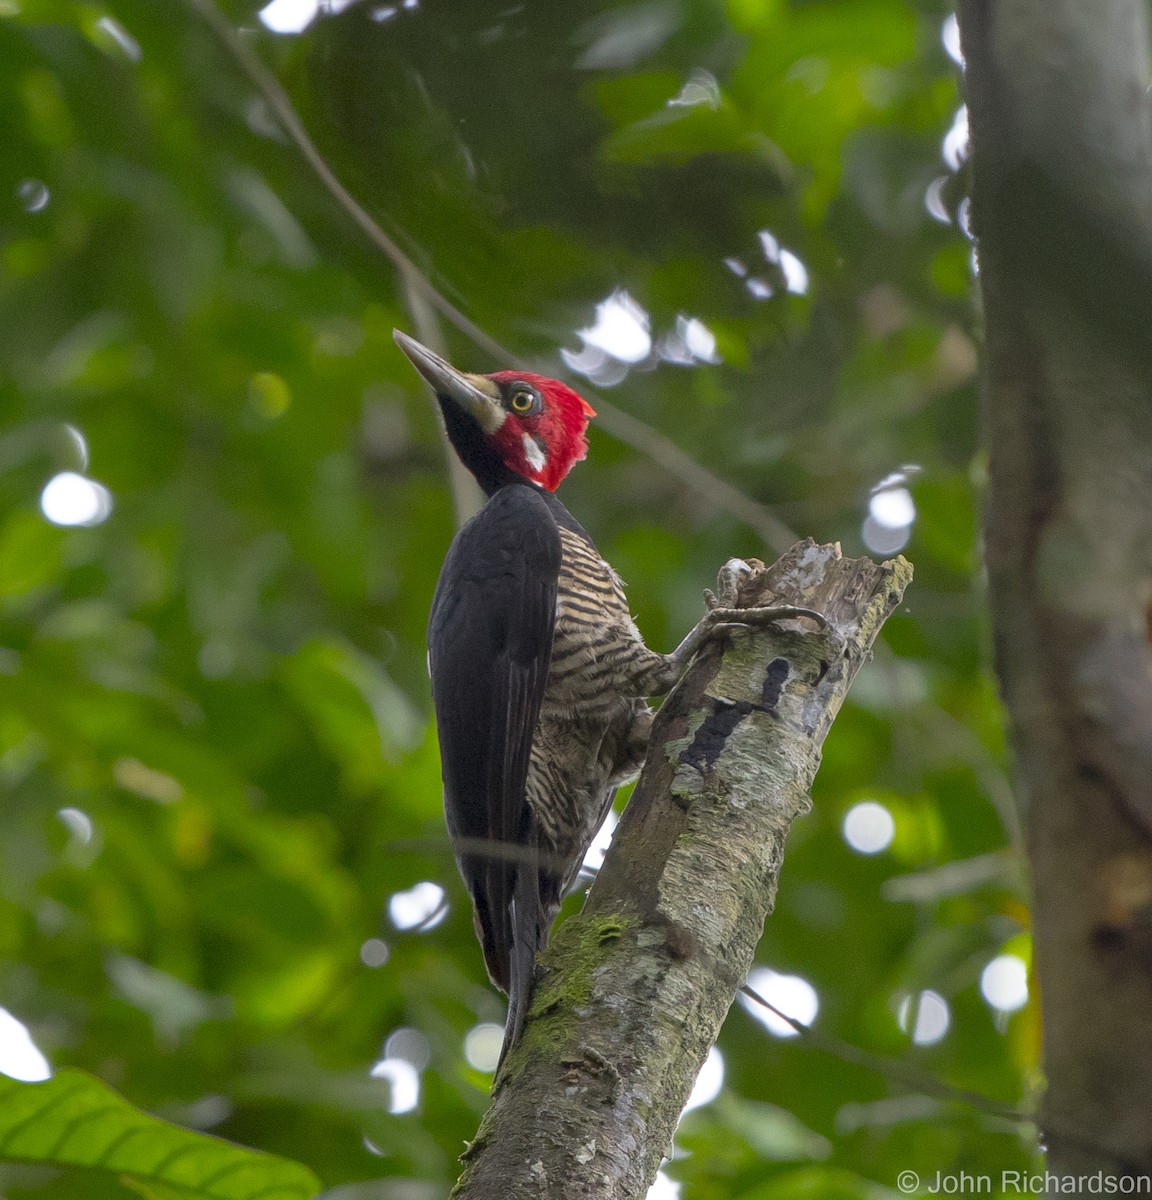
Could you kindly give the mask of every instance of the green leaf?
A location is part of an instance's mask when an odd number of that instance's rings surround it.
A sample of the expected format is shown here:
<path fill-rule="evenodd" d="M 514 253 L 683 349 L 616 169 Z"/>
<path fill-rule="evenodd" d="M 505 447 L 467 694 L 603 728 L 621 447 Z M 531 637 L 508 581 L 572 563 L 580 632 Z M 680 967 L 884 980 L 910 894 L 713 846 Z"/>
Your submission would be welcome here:
<path fill-rule="evenodd" d="M 76 1069 L 63 1069 L 47 1082 L 27 1083 L 0 1077 L 0 1158 L 47 1165 L 98 1168 L 129 1177 L 128 1182 L 144 1195 L 225 1200 L 305 1200 L 320 1192 L 319 1180 L 304 1166 L 269 1154 L 243 1148 L 206 1134 L 188 1131 L 138 1110 L 96 1078 Z"/>

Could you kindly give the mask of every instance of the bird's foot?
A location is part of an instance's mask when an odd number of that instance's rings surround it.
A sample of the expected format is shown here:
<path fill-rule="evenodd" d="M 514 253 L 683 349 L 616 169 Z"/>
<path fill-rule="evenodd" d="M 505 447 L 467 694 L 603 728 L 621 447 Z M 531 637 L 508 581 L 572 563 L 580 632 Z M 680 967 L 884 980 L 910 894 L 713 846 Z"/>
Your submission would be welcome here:
<path fill-rule="evenodd" d="M 830 628 L 826 617 L 818 611 L 800 606 L 778 605 L 741 608 L 721 603 L 725 599 L 736 599 L 735 593 L 726 586 L 725 575 L 722 571 L 720 583 L 721 597 L 712 596 L 709 602 L 709 610 L 690 632 L 677 649 L 664 660 L 676 673 L 667 684 L 669 688 L 703 646 L 714 638 L 751 631 L 780 621 L 802 618 L 811 620 L 823 630 Z M 738 582 L 742 572 L 735 570 L 728 573 L 728 580 Z M 725 566 L 726 571 L 740 560 L 733 560 Z"/>
<path fill-rule="evenodd" d="M 813 621 L 822 629 L 828 628 L 829 623 L 826 617 L 816 610 L 803 607 L 787 605 L 743 608 L 712 607 L 700 624 L 707 627 L 707 636 L 737 631 L 761 628 L 783 620 L 805 618 Z"/>
<path fill-rule="evenodd" d="M 705 604 L 710 611 L 719 608 L 732 608 L 736 605 L 741 584 L 758 570 L 763 570 L 765 565 L 757 560 L 746 561 L 738 558 L 731 558 L 723 565 L 718 573 L 716 593 L 709 589 L 704 589 Z"/>
<path fill-rule="evenodd" d="M 716 593 L 705 588 L 704 597 L 708 611 L 700 625 L 707 625 L 709 633 L 765 626 L 781 620 L 804 617 L 813 620 L 822 628 L 827 628 L 828 620 L 816 610 L 797 606 L 781 605 L 738 608 L 737 603 L 741 586 L 755 573 L 764 570 L 764 564 L 756 560 L 747 561 L 734 558 L 727 561 L 718 573 Z"/>
<path fill-rule="evenodd" d="M 801 616 L 813 621 L 823 629 L 828 629 L 828 618 L 813 608 L 801 608 L 796 605 L 781 604 L 760 608 L 713 608 L 705 619 L 712 624 L 713 631 L 724 629 L 757 629 L 764 625 L 772 625 L 781 620 L 793 620 Z"/>

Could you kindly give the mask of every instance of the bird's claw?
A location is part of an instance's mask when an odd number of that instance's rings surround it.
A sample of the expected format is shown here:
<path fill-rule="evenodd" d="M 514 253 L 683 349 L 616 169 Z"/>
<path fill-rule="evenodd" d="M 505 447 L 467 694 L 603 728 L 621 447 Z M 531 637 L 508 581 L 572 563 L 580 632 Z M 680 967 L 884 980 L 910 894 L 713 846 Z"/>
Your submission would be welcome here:
<path fill-rule="evenodd" d="M 740 576 L 753 569 L 740 560 L 730 560 L 721 571 L 718 582 L 719 598 L 711 592 L 705 593 L 709 609 L 678 648 L 668 658 L 678 671 L 682 671 L 702 647 L 714 637 L 748 631 L 782 620 L 807 618 L 824 630 L 829 630 L 829 623 L 822 613 L 805 607 L 785 605 L 739 608 L 721 602 L 729 597 L 736 598 L 736 589 Z"/>
<path fill-rule="evenodd" d="M 737 558 L 731 558 L 723 565 L 718 573 L 716 593 L 708 589 L 704 589 L 704 599 L 709 610 L 728 609 L 735 607 L 738 596 L 740 585 L 753 570 L 749 563 Z"/>
<path fill-rule="evenodd" d="M 713 607 L 707 616 L 715 622 L 714 629 L 738 627 L 751 628 L 770 624 L 786 619 L 806 618 L 813 621 L 823 629 L 828 628 L 829 622 L 823 614 L 815 610 L 799 606 L 781 605 L 773 606 L 746 608 Z"/>

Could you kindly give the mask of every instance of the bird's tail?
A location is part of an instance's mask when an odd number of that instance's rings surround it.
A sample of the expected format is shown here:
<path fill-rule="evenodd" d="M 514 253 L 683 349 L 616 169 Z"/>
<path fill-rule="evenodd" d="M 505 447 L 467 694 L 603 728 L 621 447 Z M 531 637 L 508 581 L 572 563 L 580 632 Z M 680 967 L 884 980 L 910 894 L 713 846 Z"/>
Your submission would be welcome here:
<path fill-rule="evenodd" d="M 547 940 L 551 916 L 542 900 L 540 872 L 532 866 L 524 866 L 518 871 L 514 892 L 512 922 L 513 932 L 510 966 L 509 1006 L 504 1038 L 497 1069 L 498 1073 L 506 1055 L 520 1038 L 531 1002 L 535 975 L 536 956 Z"/>

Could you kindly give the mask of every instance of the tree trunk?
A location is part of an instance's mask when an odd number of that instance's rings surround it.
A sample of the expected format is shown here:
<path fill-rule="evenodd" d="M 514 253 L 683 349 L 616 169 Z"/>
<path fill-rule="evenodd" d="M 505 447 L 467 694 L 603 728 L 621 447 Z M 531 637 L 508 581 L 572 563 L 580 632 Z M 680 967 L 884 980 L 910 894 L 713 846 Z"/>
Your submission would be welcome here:
<path fill-rule="evenodd" d="M 1152 1174 L 1152 425 L 1152 132 L 1148 104 L 1148 44 L 1144 0 L 962 0 L 960 9 L 973 149 L 973 216 L 987 329 L 985 421 L 990 455 L 986 540 L 997 663 L 1013 734 L 1034 884 L 1035 975 L 1043 1005 L 1046 1091 L 1041 1114 L 1052 1176 Z"/>
<path fill-rule="evenodd" d="M 645 768 L 583 911 L 562 924 L 542 958 L 528 1025 L 496 1083 L 494 1100 L 469 1151 L 454 1195 L 460 1200 L 622 1199 L 644 1197 L 671 1142 L 683 1105 L 748 968 L 773 901 L 787 833 L 794 817 L 805 810 L 822 743 L 856 672 L 912 576 L 909 563 L 842 559 L 837 546 L 797 545 L 770 569 L 758 567 L 740 589 L 739 605 L 788 605 L 815 609 L 828 619 L 825 631 L 804 617 L 708 645 L 661 709 L 656 722 Z"/>

